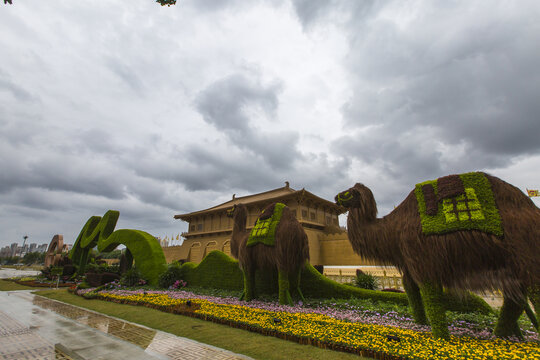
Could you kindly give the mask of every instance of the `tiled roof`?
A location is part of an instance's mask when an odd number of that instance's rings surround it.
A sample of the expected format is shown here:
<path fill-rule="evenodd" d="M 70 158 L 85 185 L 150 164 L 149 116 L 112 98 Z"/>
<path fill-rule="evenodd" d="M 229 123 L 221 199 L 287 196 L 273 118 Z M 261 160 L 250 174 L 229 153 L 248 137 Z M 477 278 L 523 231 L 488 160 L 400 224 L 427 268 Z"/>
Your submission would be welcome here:
<path fill-rule="evenodd" d="M 239 203 L 250 204 L 265 201 L 294 197 L 295 195 L 306 196 L 324 203 L 328 206 L 335 207 L 339 207 L 335 204 L 325 199 L 319 197 L 303 189 L 301 190 L 295 190 L 286 185 L 286 186 L 279 188 L 256 194 L 239 197 L 234 197 L 230 200 L 226 202 L 210 208 L 185 214 L 174 215 L 174 219 L 181 219 L 187 221 L 191 217 L 212 212 L 216 212 L 231 208 L 234 205 Z"/>

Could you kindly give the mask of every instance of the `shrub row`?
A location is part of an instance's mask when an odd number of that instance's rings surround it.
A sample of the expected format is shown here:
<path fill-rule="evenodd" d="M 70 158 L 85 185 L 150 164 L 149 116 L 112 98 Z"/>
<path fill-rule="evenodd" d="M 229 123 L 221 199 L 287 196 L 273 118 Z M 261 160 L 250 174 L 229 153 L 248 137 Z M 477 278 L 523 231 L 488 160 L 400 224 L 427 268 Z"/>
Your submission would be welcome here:
<path fill-rule="evenodd" d="M 211 251 L 200 264 L 186 263 L 181 266 L 180 276 L 191 286 L 214 288 L 239 291 L 243 289 L 243 275 L 236 260 L 219 251 Z M 401 293 L 377 291 L 358 288 L 350 285 L 337 283 L 320 274 L 309 262 L 302 270 L 300 287 L 305 297 L 314 298 L 341 299 L 358 298 L 399 304 L 408 305 L 407 294 Z M 446 292 L 444 297 L 445 305 L 448 310 L 462 312 L 480 312 L 485 314 L 493 311 L 489 305 L 481 298 L 471 293 L 459 295 Z M 261 294 L 278 294 L 278 280 L 277 271 L 264 273 L 256 272 L 256 293 Z"/>

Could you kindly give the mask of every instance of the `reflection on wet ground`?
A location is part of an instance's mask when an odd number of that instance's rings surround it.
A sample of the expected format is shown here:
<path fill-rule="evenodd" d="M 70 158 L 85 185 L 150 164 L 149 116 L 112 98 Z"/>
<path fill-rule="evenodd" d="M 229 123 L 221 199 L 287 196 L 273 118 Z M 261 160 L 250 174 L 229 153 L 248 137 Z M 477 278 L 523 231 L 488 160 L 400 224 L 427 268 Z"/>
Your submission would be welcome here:
<path fill-rule="evenodd" d="M 143 327 L 96 313 L 90 312 L 83 309 L 38 296 L 34 296 L 33 304 L 45 309 L 51 310 L 56 313 L 82 324 L 98 330 L 104 333 L 109 334 L 145 349 L 151 344 L 153 339 L 156 334 L 156 330 Z"/>
<path fill-rule="evenodd" d="M 26 291 L 14 291 L 12 292 L 0 292 L 0 359 L 127 359 L 131 360 L 144 359 L 250 359 L 247 357 L 170 334 L 141 326 L 70 305 L 34 295 Z"/>

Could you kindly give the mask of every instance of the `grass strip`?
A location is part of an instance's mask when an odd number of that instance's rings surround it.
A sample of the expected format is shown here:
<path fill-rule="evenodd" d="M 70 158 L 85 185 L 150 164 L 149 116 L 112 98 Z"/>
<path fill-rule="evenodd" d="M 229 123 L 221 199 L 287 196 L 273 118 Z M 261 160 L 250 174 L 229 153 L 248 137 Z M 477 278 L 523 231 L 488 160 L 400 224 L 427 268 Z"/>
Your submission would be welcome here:
<path fill-rule="evenodd" d="M 23 290 L 27 290 L 38 289 L 38 287 L 27 286 L 19 284 L 13 281 L 1 280 L 0 281 L 0 291 L 10 291 Z"/>
<path fill-rule="evenodd" d="M 346 359 L 367 360 L 371 358 L 309 346 L 304 345 L 231 327 L 190 317 L 172 314 L 149 308 L 131 305 L 125 305 L 99 300 L 90 301 L 70 293 L 65 290 L 44 290 L 35 293 L 39 295 L 91 310 L 180 336 L 249 356 L 256 359 L 310 359 L 331 360 Z"/>

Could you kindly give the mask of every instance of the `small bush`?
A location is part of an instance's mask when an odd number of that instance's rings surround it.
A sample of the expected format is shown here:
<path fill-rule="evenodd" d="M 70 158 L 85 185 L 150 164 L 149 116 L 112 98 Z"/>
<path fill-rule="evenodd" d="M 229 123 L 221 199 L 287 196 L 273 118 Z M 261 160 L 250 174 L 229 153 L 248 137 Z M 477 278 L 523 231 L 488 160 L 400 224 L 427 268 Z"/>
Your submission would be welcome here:
<path fill-rule="evenodd" d="M 117 265 L 113 265 L 109 266 L 105 263 L 99 264 L 94 263 L 90 263 L 86 265 L 85 271 L 88 273 L 102 274 L 105 273 L 114 273 L 118 274 L 119 272 L 119 266 Z"/>
<path fill-rule="evenodd" d="M 183 280 L 176 280 L 170 287 L 169 285 L 169 289 L 177 289 L 182 288 L 187 286 L 187 282 L 186 282 Z"/>
<path fill-rule="evenodd" d="M 168 288 L 173 285 L 176 281 L 181 280 L 182 280 L 182 271 L 181 267 L 174 263 L 170 265 L 169 265 L 166 272 L 165 272 L 159 276 L 159 278 L 158 283 L 160 288 Z"/>
<path fill-rule="evenodd" d="M 79 283 L 76 288 L 79 289 L 87 289 L 91 287 L 86 281 L 82 281 L 84 282 Z"/>
<path fill-rule="evenodd" d="M 145 279 L 142 278 L 140 271 L 136 268 L 132 268 L 124 273 L 120 279 L 120 283 L 124 286 L 135 286 L 147 284 L 146 283 Z"/>
<path fill-rule="evenodd" d="M 377 280 L 373 275 L 364 273 L 358 273 L 355 281 L 355 285 L 360 288 L 371 290 L 375 290 L 377 287 Z"/>
<path fill-rule="evenodd" d="M 85 272 L 88 273 L 98 274 L 102 272 L 102 268 L 98 265 L 95 263 L 88 263 L 85 268 Z"/>

